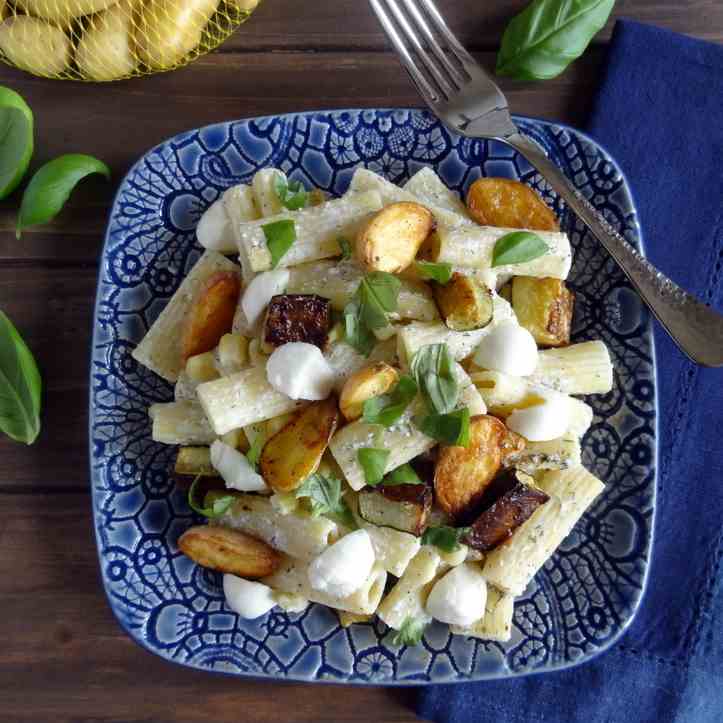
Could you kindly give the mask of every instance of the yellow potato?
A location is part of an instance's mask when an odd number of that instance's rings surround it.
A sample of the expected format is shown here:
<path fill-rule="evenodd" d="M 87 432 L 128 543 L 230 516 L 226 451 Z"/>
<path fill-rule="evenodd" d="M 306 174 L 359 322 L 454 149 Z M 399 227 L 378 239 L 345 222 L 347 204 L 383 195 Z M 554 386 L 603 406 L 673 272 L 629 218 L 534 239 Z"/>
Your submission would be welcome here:
<path fill-rule="evenodd" d="M 376 214 L 358 236 L 355 247 L 356 255 L 361 265 L 367 269 L 396 273 L 400 272 L 412 263 L 420 247 L 432 230 L 434 221 L 430 211 L 420 204 L 409 202 L 401 202 L 388 205 Z"/>
<path fill-rule="evenodd" d="M 104 10 L 117 2 L 117 0 L 16 0 L 16 6 L 31 15 L 56 22 L 67 23 L 74 18 Z"/>
<path fill-rule="evenodd" d="M 364 368 L 349 377 L 343 387 L 340 397 L 339 404 L 341 412 L 348 421 L 352 421 L 362 416 L 363 405 L 366 400 L 383 394 L 390 390 L 398 381 L 398 371 L 384 362 L 380 362 Z"/>
<path fill-rule="evenodd" d="M 217 8 L 219 0 L 150 0 L 142 8 L 135 36 L 139 56 L 144 63 L 152 68 L 159 69 L 172 68 L 186 55 L 199 45 L 204 28 Z"/>
<path fill-rule="evenodd" d="M 230 4 L 236 6 L 240 11 L 245 12 L 250 12 L 254 10 L 257 6 L 259 4 L 259 0 L 231 0 Z"/>
<path fill-rule="evenodd" d="M 117 4 L 93 17 L 79 42 L 76 51 L 76 62 L 84 78 L 99 81 L 107 81 L 125 77 L 132 72 L 136 64 L 132 35 L 134 15 L 137 0 L 122 0 Z"/>
<path fill-rule="evenodd" d="M 42 20 L 26 16 L 16 16 L 8 19 L 0 25 L 0 48 L 11 63 L 34 74 L 46 76 L 56 76 L 65 70 L 70 59 L 71 49 L 70 40 L 63 30 Z"/>

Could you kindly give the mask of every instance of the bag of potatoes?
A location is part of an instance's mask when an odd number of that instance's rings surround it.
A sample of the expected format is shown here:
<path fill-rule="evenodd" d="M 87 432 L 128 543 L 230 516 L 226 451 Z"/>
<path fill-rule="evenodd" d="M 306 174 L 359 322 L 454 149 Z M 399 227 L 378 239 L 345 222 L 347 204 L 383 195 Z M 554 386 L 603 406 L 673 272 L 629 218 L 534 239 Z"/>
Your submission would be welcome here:
<path fill-rule="evenodd" d="M 15 0 L 11 6 L 4 0 L 0 0 L 0 59 L 10 64 L 39 76 L 96 81 L 107 81 L 173 69 L 187 63 L 217 47 L 251 14 L 260 0 Z"/>

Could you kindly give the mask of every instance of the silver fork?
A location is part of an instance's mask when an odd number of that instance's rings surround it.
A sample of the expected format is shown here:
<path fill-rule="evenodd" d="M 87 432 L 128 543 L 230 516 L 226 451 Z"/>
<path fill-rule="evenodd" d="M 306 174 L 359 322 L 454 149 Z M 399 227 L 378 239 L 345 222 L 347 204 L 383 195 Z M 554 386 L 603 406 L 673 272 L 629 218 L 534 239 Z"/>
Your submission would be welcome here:
<path fill-rule="evenodd" d="M 528 160 L 575 212 L 620 266 L 647 305 L 683 352 L 702 366 L 723 367 L 723 317 L 667 278 L 630 246 L 574 187 L 534 140 L 522 135 L 511 119 L 506 98 L 490 77 L 465 49 L 450 30 L 432 0 L 370 0 L 371 5 L 406 69 L 426 103 L 437 117 L 451 130 L 467 137 L 499 140 L 512 147 Z"/>

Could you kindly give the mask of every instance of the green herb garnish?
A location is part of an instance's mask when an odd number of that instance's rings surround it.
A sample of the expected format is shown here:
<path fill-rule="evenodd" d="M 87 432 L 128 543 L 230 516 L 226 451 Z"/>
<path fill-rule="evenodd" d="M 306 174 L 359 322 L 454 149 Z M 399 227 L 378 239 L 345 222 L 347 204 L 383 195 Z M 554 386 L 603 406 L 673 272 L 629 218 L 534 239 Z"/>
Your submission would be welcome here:
<path fill-rule="evenodd" d="M 452 267 L 450 263 L 442 262 L 416 261 L 415 266 L 422 279 L 427 280 L 431 280 L 443 285 L 447 284 L 450 280 L 452 275 Z"/>
<path fill-rule="evenodd" d="M 262 228 L 265 238 L 267 247 L 271 256 L 271 269 L 276 268 L 281 259 L 291 247 L 296 240 L 296 234 L 295 225 L 293 221 L 289 219 L 282 220 L 263 225 Z"/>
<path fill-rule="evenodd" d="M 422 346 L 415 354 L 410 365 L 410 370 L 429 409 L 438 414 L 444 414 L 454 409 L 457 403 L 459 389 L 453 366 L 454 362 L 449 352 L 447 345 L 443 343 Z"/>
<path fill-rule="evenodd" d="M 194 511 L 210 519 L 218 518 L 227 512 L 234 503 L 236 498 L 232 495 L 226 495 L 220 496 L 216 494 L 207 494 L 201 506 L 196 502 L 196 492 L 198 483 L 202 479 L 202 475 L 198 475 L 194 480 L 188 491 L 188 504 Z"/>
<path fill-rule="evenodd" d="M 253 467 L 255 471 L 258 471 L 258 466 L 260 457 L 266 442 L 266 435 L 263 433 L 258 433 L 254 439 L 248 451 L 245 455 L 249 464 Z"/>
<path fill-rule="evenodd" d="M 406 463 L 388 473 L 384 478 L 382 482 L 383 486 L 394 486 L 407 484 L 418 485 L 423 483 L 410 464 Z"/>
<path fill-rule="evenodd" d="M 447 526 L 438 526 L 434 527 L 428 527 L 422 535 L 421 542 L 424 545 L 433 545 L 445 552 L 454 552 L 459 549 L 461 540 L 471 531 L 470 527 L 455 528 Z"/>
<path fill-rule="evenodd" d="M 367 447 L 357 450 L 357 459 L 364 473 L 366 483 L 371 486 L 377 486 L 383 479 L 386 466 L 390 453 L 387 449 Z"/>
<path fill-rule="evenodd" d="M 405 645 L 408 646 L 416 646 L 421 642 L 427 625 L 424 621 L 416 619 L 412 617 L 406 617 L 399 629 L 392 638 L 392 644 L 399 646 Z"/>
<path fill-rule="evenodd" d="M 282 205 L 288 210 L 295 211 L 307 206 L 308 202 L 308 193 L 303 185 L 300 181 L 287 180 L 284 176 L 276 173 L 274 181 L 274 188 L 278 198 Z"/>
<path fill-rule="evenodd" d="M 363 420 L 370 424 L 378 424 L 387 428 L 393 425 L 403 414 L 417 393 L 418 387 L 414 379 L 407 375 L 402 375 L 395 386 L 390 392 L 365 400 L 363 407 Z"/>
<path fill-rule="evenodd" d="M 447 445 L 468 447 L 470 439 L 470 415 L 468 407 L 463 408 L 446 414 L 430 414 L 416 421 L 418 427 L 423 433 L 432 438 Z"/>
<path fill-rule="evenodd" d="M 525 231 L 516 231 L 504 235 L 497 240 L 494 247 L 491 265 L 493 267 L 504 265 L 524 263 L 539 257 L 549 252 L 549 247 L 536 233 Z"/>
<path fill-rule="evenodd" d="M 307 498 L 310 502 L 312 516 L 316 517 L 324 515 L 350 529 L 356 529 L 357 525 L 353 515 L 342 494 L 342 483 L 338 478 L 315 473 L 305 479 L 295 492 L 297 499 Z"/>
<path fill-rule="evenodd" d="M 342 254 L 342 258 L 346 260 L 350 259 L 352 255 L 352 246 L 349 240 L 345 238 L 340 238 L 338 241 Z"/>
<path fill-rule="evenodd" d="M 21 96 L 11 89 L 4 87 L 0 87 L 0 199 L 5 198 L 18 186 L 26 172 L 33 154 L 33 131 L 34 121 L 32 111 Z"/>

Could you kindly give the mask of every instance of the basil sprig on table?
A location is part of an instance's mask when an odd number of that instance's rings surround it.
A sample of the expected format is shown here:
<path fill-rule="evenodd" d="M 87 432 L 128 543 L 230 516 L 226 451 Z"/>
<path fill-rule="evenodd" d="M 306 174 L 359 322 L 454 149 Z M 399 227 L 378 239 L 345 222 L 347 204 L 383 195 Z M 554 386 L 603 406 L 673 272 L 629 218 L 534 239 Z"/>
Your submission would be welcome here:
<path fill-rule="evenodd" d="M 346 341 L 361 353 L 368 356 L 376 342 L 373 331 L 387 327 L 389 323 L 388 314 L 396 311 L 401 284 L 400 280 L 390 273 L 379 271 L 366 273 L 352 299 L 344 308 L 345 336 Z"/>
<path fill-rule="evenodd" d="M 445 262 L 415 261 L 415 268 L 423 280 L 431 280 L 443 285 L 447 284 L 450 280 L 452 275 L 452 264 Z"/>
<path fill-rule="evenodd" d="M 504 265 L 524 263 L 539 257 L 549 252 L 549 248 L 540 236 L 532 232 L 526 231 L 516 231 L 504 235 L 497 239 L 493 251 L 491 266 L 494 267 Z"/>
<path fill-rule="evenodd" d="M 422 395 L 430 410 L 439 414 L 444 414 L 454 409 L 458 401 L 459 389 L 453 367 L 454 362 L 445 343 L 422 346 L 413 356 L 410 366 L 410 371 L 416 382 Z"/>
<path fill-rule="evenodd" d="M 294 222 L 289 219 L 284 219 L 278 221 L 263 225 L 262 230 L 264 234 L 266 244 L 271 256 L 271 269 L 276 268 L 281 259 L 288 251 L 296 240 L 296 231 Z"/>
<path fill-rule="evenodd" d="M 94 157 L 82 154 L 67 154 L 49 161 L 35 173 L 24 191 L 15 234 L 19 238 L 23 229 L 28 227 L 46 223 L 54 218 L 60 211 L 78 182 L 89 175 L 97 173 L 110 179 L 110 170 L 106 164 Z"/>
<path fill-rule="evenodd" d="M 364 473 L 366 485 L 375 486 L 382 482 L 390 453 L 389 449 L 366 447 L 357 450 L 357 460 Z"/>
<path fill-rule="evenodd" d="M 33 131 L 34 121 L 32 111 L 21 96 L 9 88 L 0 87 L 0 199 L 7 197 L 19 185 L 27 170 L 33 153 Z"/>
<path fill-rule="evenodd" d="M 614 0 L 568 0 L 564 2 L 557 0 L 533 0 L 528 7 L 510 21 L 503 35 L 500 49 L 497 56 L 496 73 L 522 80 L 551 79 L 555 77 L 584 52 L 592 38 L 605 24 L 614 6 Z"/>
<path fill-rule="evenodd" d="M 470 439 L 470 411 L 465 407 L 446 414 L 430 414 L 415 421 L 420 431 L 432 438 L 447 445 L 468 447 Z"/>
<path fill-rule="evenodd" d="M 454 552 L 459 549 L 461 540 L 468 534 L 471 529 L 470 527 L 455 528 L 443 525 L 441 526 L 428 527 L 423 534 L 421 540 L 421 544 L 433 545 L 445 552 Z"/>
<path fill-rule="evenodd" d="M 15 441 L 31 445 L 39 435 L 42 381 L 35 359 L 15 327 L 6 315 L 0 310 L 0 430 Z"/>
<path fill-rule="evenodd" d="M 404 619 L 399 629 L 392 638 L 392 644 L 399 646 L 405 645 L 408 646 L 415 646 L 420 643 L 424 634 L 427 624 L 422 620 L 417 619 L 410 616 Z"/>
<path fill-rule="evenodd" d="M 308 203 L 308 192 L 300 181 L 286 180 L 281 174 L 276 174 L 274 181 L 274 188 L 278 198 L 282 205 L 288 210 L 295 211 L 305 207 Z"/>
<path fill-rule="evenodd" d="M 363 407 L 363 420 L 370 424 L 378 424 L 387 428 L 393 425 L 403 414 L 416 395 L 418 390 L 417 384 L 413 378 L 407 375 L 402 375 L 395 386 L 390 392 L 365 400 Z"/>
<path fill-rule="evenodd" d="M 338 478 L 315 473 L 306 478 L 296 490 L 295 495 L 297 499 L 308 498 L 311 506 L 312 517 L 325 516 L 341 524 L 350 529 L 356 529 L 357 525 L 354 516 L 342 495 L 342 483 Z"/>
<path fill-rule="evenodd" d="M 210 519 L 214 519 L 220 517 L 228 511 L 234 503 L 236 498 L 232 495 L 224 495 L 210 494 L 206 495 L 202 504 L 197 503 L 197 487 L 203 476 L 199 475 L 195 478 L 188 491 L 188 504 L 194 511 Z"/>

